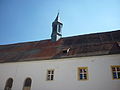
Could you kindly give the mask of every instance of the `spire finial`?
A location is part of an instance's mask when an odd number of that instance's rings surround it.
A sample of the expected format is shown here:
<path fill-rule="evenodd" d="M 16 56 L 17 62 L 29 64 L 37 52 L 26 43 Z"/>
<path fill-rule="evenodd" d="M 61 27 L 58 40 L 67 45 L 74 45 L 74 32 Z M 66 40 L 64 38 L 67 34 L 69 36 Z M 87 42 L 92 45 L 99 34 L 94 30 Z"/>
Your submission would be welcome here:
<path fill-rule="evenodd" d="M 59 16 L 59 11 L 57 14 L 58 18 Z"/>
<path fill-rule="evenodd" d="M 58 8 L 58 14 L 59 16 L 60 11 Z"/>
<path fill-rule="evenodd" d="M 56 22 L 60 22 L 60 17 L 59 16 L 60 12 L 59 9 L 56 17 L 54 21 Z"/>
<path fill-rule="evenodd" d="M 56 17 L 55 20 L 56 21 L 60 20 L 59 19 L 59 12 L 58 12 Z"/>

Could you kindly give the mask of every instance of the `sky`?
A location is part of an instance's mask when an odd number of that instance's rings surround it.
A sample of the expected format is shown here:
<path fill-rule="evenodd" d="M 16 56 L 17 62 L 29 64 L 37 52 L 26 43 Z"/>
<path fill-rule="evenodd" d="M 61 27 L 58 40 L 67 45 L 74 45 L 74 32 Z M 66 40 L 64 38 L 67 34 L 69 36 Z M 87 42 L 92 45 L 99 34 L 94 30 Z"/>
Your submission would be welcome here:
<path fill-rule="evenodd" d="M 50 39 L 51 37 L 52 28 L 52 24 L 59 10 L 60 14 L 60 18 L 63 24 L 62 33 L 63 37 L 68 37 L 78 35 L 93 33 L 100 32 L 104 32 L 111 31 L 120 30 L 120 0 L 0 0 L 0 45 L 17 43 L 26 42 L 37 41 L 41 40 Z"/>

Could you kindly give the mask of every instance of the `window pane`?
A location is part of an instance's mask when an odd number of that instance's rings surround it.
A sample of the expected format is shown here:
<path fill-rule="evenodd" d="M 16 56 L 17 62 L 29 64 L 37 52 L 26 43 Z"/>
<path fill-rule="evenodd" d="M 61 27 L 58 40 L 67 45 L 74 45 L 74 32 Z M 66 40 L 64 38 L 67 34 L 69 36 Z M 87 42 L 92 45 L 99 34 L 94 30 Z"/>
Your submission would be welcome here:
<path fill-rule="evenodd" d="M 87 75 L 85 74 L 84 73 L 84 78 L 87 79 Z"/>
<path fill-rule="evenodd" d="M 84 73 L 85 72 L 88 70 L 84 69 Z"/>
<path fill-rule="evenodd" d="M 80 73 L 82 73 L 82 69 L 80 69 Z"/>
<path fill-rule="evenodd" d="M 54 76 L 52 75 L 51 75 L 51 79 L 52 81 Z"/>
<path fill-rule="evenodd" d="M 48 71 L 48 74 L 50 74 L 50 71 Z"/>
<path fill-rule="evenodd" d="M 116 72 L 113 72 L 113 78 L 116 79 L 117 77 Z"/>
<path fill-rule="evenodd" d="M 115 67 L 112 67 L 112 71 L 115 71 Z"/>
<path fill-rule="evenodd" d="M 54 70 L 52 70 L 52 74 L 54 74 Z"/>
<path fill-rule="evenodd" d="M 117 71 L 120 71 L 120 67 L 117 67 Z"/>
<path fill-rule="evenodd" d="M 120 72 L 118 72 L 118 77 L 120 80 Z"/>
<path fill-rule="evenodd" d="M 25 81 L 24 87 L 30 87 L 31 85 L 32 80 L 29 78 L 28 77 Z"/>
<path fill-rule="evenodd" d="M 83 79 L 83 75 L 81 73 L 80 75 L 80 79 Z"/>
<path fill-rule="evenodd" d="M 6 81 L 6 84 L 4 90 L 11 90 L 13 82 L 13 80 L 14 79 L 10 78 Z"/>
<path fill-rule="evenodd" d="M 50 80 L 50 75 L 48 75 L 47 80 Z"/>

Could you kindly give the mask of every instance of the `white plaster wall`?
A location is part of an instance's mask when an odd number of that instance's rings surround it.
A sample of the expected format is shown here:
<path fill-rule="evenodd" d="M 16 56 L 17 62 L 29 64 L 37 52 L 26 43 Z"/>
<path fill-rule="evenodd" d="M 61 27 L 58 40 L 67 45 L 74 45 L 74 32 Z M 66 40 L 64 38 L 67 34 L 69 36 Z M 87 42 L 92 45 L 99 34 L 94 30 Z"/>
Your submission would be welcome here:
<path fill-rule="evenodd" d="M 32 83 L 31 90 L 119 90 L 120 88 L 120 80 L 113 80 L 112 78 L 111 69 L 111 65 L 120 65 L 120 54 L 115 54 L 117 55 L 109 55 L 99 56 L 83 57 L 73 58 L 59 59 L 53 60 L 35 61 L 26 62 L 8 63 L 1 63 L 0 66 L 0 90 L 4 90 L 5 83 L 8 78 L 11 77 L 14 79 L 12 90 L 22 90 L 24 82 L 24 81 L 27 77 L 31 77 L 32 79 Z M 89 80 L 83 81 L 77 80 L 77 68 L 79 67 L 88 67 Z M 55 76 L 53 81 L 47 81 L 46 78 L 47 70 L 50 69 L 55 69 Z"/>

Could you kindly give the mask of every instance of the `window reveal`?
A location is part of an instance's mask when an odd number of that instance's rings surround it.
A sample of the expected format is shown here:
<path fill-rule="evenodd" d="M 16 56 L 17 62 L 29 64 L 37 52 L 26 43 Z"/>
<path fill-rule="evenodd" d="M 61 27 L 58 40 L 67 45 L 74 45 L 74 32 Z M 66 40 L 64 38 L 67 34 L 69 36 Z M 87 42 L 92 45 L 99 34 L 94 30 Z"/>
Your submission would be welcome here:
<path fill-rule="evenodd" d="M 111 66 L 113 79 L 120 79 L 120 66 Z"/>
<path fill-rule="evenodd" d="M 47 73 L 47 80 L 54 80 L 54 70 L 48 70 Z"/>
<path fill-rule="evenodd" d="M 78 79 L 81 80 L 87 80 L 88 78 L 88 68 L 86 67 L 79 67 L 78 70 Z"/>

